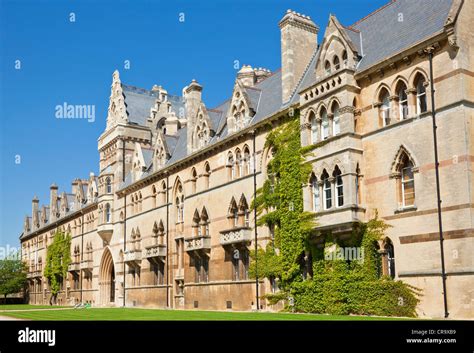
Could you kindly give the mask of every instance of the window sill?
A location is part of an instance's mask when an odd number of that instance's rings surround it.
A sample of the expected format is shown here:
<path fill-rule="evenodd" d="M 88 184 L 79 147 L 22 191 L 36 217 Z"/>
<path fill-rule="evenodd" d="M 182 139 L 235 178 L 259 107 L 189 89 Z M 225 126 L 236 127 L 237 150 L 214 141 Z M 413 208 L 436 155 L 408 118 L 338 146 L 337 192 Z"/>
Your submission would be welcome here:
<path fill-rule="evenodd" d="M 394 214 L 398 214 L 402 213 L 411 212 L 417 211 L 417 209 L 416 205 L 412 205 L 414 206 L 408 206 L 396 209 L 394 212 Z"/>

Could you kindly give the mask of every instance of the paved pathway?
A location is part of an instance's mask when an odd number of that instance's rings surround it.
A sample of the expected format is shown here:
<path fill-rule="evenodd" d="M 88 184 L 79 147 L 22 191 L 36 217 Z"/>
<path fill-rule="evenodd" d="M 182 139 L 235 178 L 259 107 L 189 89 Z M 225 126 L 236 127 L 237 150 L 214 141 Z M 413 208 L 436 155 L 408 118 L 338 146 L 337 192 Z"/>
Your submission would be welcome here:
<path fill-rule="evenodd" d="M 7 316 L 0 316 L 0 321 L 22 321 L 23 319 L 16 318 Z"/>

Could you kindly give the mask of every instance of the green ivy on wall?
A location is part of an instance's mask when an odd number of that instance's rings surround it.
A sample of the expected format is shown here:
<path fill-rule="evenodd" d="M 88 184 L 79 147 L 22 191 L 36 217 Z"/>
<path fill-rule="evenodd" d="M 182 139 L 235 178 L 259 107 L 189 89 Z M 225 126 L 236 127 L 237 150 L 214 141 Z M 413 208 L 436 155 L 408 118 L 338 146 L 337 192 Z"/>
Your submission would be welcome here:
<path fill-rule="evenodd" d="M 297 113 L 268 134 L 265 147 L 271 150 L 273 157 L 268 164 L 267 169 L 268 178 L 262 187 L 257 190 L 256 198 L 252 201 L 252 207 L 257 209 L 258 225 L 274 229 L 274 240 L 265 248 L 251 253 L 250 275 L 268 278 L 272 280 L 277 279 L 280 285 L 280 292 L 264 296 L 271 304 L 293 297 L 295 305 L 290 309 L 305 312 L 336 314 L 355 314 L 399 316 L 416 316 L 416 306 L 418 302 L 419 291 L 401 281 L 395 281 L 388 277 L 380 277 L 381 257 L 376 245 L 385 236 L 385 232 L 390 226 L 376 216 L 369 222 L 356 226 L 350 239 L 342 241 L 327 233 L 324 239 L 318 238 L 316 244 L 312 239 L 312 231 L 316 225 L 314 213 L 304 211 L 302 185 L 306 184 L 311 171 L 311 165 L 305 162 L 305 157 L 320 145 L 301 147 L 300 138 L 299 114 Z M 326 259 L 325 252 L 347 246 L 359 248 L 363 255 L 361 259 L 352 262 L 336 258 Z M 312 260 L 312 273 L 303 275 L 302 257 L 310 255 Z"/>
<path fill-rule="evenodd" d="M 57 231 L 53 238 L 53 242 L 48 246 L 44 274 L 47 279 L 48 279 L 52 296 L 50 302 L 55 302 L 57 295 L 60 290 L 60 283 L 66 278 L 69 264 L 71 263 L 71 236 L 63 232 Z"/>

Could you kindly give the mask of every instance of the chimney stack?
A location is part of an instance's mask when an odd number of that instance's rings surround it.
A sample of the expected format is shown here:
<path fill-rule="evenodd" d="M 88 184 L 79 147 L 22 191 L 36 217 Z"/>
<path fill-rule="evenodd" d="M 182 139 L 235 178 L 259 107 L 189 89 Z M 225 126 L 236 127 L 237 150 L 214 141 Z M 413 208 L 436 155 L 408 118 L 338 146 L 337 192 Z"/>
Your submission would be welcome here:
<path fill-rule="evenodd" d="M 196 118 L 197 112 L 202 101 L 202 87 L 197 81 L 193 79 L 191 83 L 183 89 L 183 94 L 185 102 L 186 111 L 186 115 L 187 123 L 186 121 L 187 131 L 187 146 L 188 152 L 192 152 L 192 137 L 194 128 L 196 124 Z"/>
<path fill-rule="evenodd" d="M 282 86 L 282 102 L 285 103 L 290 99 L 292 94 L 311 58 L 317 47 L 317 35 L 320 28 L 307 16 L 287 9 L 286 14 L 279 23 L 281 34 Z"/>
<path fill-rule="evenodd" d="M 39 219 L 39 201 L 37 197 L 35 196 L 32 201 L 32 225 L 34 230 L 38 229 L 40 224 Z"/>
<path fill-rule="evenodd" d="M 58 197 L 57 193 L 58 189 L 58 186 L 53 183 L 50 187 L 50 222 L 52 222 L 56 220 L 58 211 L 57 204 Z"/>

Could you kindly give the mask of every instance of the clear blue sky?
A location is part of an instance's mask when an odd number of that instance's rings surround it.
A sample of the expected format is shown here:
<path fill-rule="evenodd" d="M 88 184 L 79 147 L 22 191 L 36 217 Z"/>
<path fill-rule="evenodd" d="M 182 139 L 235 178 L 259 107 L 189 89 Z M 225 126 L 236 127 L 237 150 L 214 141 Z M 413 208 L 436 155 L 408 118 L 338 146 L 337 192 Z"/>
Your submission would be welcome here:
<path fill-rule="evenodd" d="M 275 70 L 280 67 L 280 37 L 278 23 L 288 8 L 310 16 L 321 27 L 319 38 L 321 39 L 330 14 L 334 13 L 342 24 L 349 25 L 386 3 L 389 0 L 339 0 L 285 1 L 276 0 L 254 1 L 247 0 L 195 1 L 188 0 L 166 1 L 0 1 L 0 234 L 0 246 L 18 246 L 24 216 L 31 213 L 31 201 L 34 195 L 38 196 L 41 204 L 49 202 L 49 187 L 54 181 L 63 190 L 70 192 L 71 182 L 76 177 L 87 178 L 90 171 L 98 172 L 97 139 L 104 129 L 112 74 L 115 69 L 119 69 L 122 82 L 149 89 L 155 84 L 162 85 L 171 94 L 181 94 L 182 88 L 195 78 L 204 86 L 203 98 L 208 108 L 216 105 L 230 96 L 235 76 L 234 61 Z M 96 119 L 93 124 L 83 119 L 55 119 L 55 106 L 62 103 L 96 105 Z M 21 70 L 15 70 L 15 60 L 21 60 Z M 130 70 L 124 70 L 124 60 L 130 60 Z M 21 156 L 21 164 L 15 164 L 15 155 Z M 69 22 L 71 12 L 75 13 L 75 22 Z M 178 20 L 181 13 L 185 15 L 183 23 Z"/>

